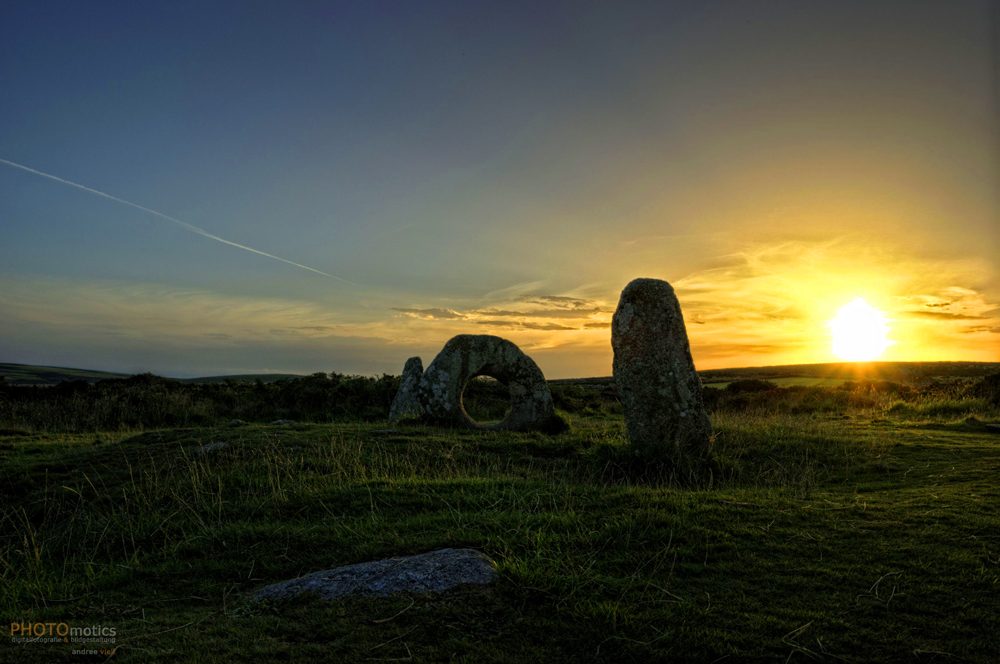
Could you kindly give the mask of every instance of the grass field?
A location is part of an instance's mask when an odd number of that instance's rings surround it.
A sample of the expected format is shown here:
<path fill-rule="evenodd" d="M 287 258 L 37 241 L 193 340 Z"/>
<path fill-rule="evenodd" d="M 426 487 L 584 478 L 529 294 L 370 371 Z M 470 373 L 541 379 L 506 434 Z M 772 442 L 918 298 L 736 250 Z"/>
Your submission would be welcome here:
<path fill-rule="evenodd" d="M 699 371 L 704 383 L 751 379 L 777 380 L 798 377 L 831 378 L 854 381 L 865 380 L 875 381 L 884 380 L 905 383 L 932 381 L 953 381 L 980 377 L 1000 372 L 1000 362 L 957 362 L 951 361 L 929 362 L 848 362 L 819 364 L 785 365 Z"/>
<path fill-rule="evenodd" d="M 885 402 L 880 407 L 796 415 L 757 411 L 714 413 L 719 472 L 699 488 L 669 486 L 655 468 L 640 466 L 627 451 L 620 416 L 573 417 L 573 430 L 559 436 L 461 431 L 415 426 L 384 434 L 385 422 L 186 429 L 77 434 L 5 430 L 0 437 L 0 604 L 5 621 L 115 627 L 115 662 L 416 661 L 800 661 L 851 662 L 1000 661 L 1000 436 L 987 432 L 983 422 L 998 420 L 997 410 L 975 401 L 942 409 Z M 266 584 L 337 566 L 444 547 L 475 547 L 495 558 L 500 578 L 491 587 L 459 589 L 443 595 L 262 604 L 245 601 L 247 593 Z M 76 643 L 12 643 L 0 649 L 0 661 L 81 661 Z M 198 455 L 201 445 L 222 441 L 229 447 Z"/>
<path fill-rule="evenodd" d="M 836 387 L 842 385 L 846 379 L 838 378 L 815 377 L 799 376 L 797 377 L 782 377 L 769 379 L 769 381 L 780 387 L 786 387 L 795 385 L 810 386 Z M 735 381 L 729 380 L 728 381 L 708 382 L 703 383 L 707 387 L 722 389 L 726 388 L 730 383 Z"/>

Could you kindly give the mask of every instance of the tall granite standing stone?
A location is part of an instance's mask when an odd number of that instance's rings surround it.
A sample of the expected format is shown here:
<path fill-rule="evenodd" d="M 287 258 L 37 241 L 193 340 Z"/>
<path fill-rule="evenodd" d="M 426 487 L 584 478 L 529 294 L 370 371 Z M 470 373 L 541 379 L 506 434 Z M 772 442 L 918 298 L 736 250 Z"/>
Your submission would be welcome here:
<path fill-rule="evenodd" d="M 510 341 L 492 335 L 458 335 L 449 340 L 424 373 L 420 382 L 420 401 L 427 416 L 431 419 L 469 428 L 524 431 L 539 430 L 556 433 L 566 425 L 555 416 L 552 398 L 543 374 L 535 362 Z M 493 425 L 483 425 L 476 422 L 467 414 L 462 402 L 462 394 L 469 380 L 478 375 L 491 376 L 508 386 L 512 409 L 500 423 Z"/>
<path fill-rule="evenodd" d="M 411 357 L 406 362 L 401 377 L 399 389 L 390 407 L 389 422 L 397 422 L 406 418 L 418 418 L 424 413 L 419 397 L 419 386 L 423 371 L 422 361 L 420 357 Z"/>
<path fill-rule="evenodd" d="M 711 425 L 702 401 L 702 385 L 693 362 L 680 306 L 671 286 L 663 280 L 640 278 L 632 281 L 624 289 L 612 321 L 613 372 L 623 410 L 629 442 L 646 458 L 670 461 L 681 469 L 694 470 L 710 453 Z"/>

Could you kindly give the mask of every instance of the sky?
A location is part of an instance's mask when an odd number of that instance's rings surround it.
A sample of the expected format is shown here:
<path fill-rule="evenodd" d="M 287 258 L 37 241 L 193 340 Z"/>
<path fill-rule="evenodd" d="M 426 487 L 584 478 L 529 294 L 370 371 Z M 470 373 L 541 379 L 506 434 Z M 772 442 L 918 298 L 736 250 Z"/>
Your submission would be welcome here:
<path fill-rule="evenodd" d="M 419 354 L 426 365 L 454 334 L 496 334 L 516 342 L 551 378 L 611 375 L 610 321 L 623 286 L 638 276 L 665 279 L 676 289 L 698 369 L 835 361 L 829 322 L 857 296 L 885 313 L 890 329 L 884 360 L 1000 360 L 1000 8 L 984 1 L 535 2 L 0 2 L 0 361 L 178 376 L 276 372 L 399 373 L 406 358 Z"/>

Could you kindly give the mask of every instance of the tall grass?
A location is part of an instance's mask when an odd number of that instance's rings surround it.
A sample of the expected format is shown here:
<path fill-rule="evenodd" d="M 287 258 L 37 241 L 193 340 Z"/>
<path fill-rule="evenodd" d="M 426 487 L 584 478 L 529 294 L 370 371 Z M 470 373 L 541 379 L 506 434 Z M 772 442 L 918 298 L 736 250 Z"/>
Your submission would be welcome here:
<path fill-rule="evenodd" d="M 225 548 L 230 540 L 252 538 L 264 527 L 276 531 L 285 519 L 329 518 L 346 508 L 340 501 L 370 500 L 357 492 L 360 487 L 433 487 L 438 483 L 473 483 L 490 496 L 500 487 L 519 479 L 544 482 L 548 492 L 586 487 L 681 487 L 656 466 L 643 466 L 629 451 L 621 423 L 597 420 L 554 446 L 547 437 L 535 434 L 461 433 L 414 427 L 403 442 L 370 437 L 363 425 L 341 425 L 331 430 L 305 430 L 303 443 L 292 446 L 270 429 L 240 428 L 213 435 L 211 431 L 146 433 L 114 443 L 70 449 L 71 465 L 12 485 L 4 492 L 19 499 L 0 505 L 0 560 L 5 564 L 0 580 L 0 608 L 10 609 L 30 596 L 42 606 L 48 599 L 77 596 L 93 591 L 92 581 Z M 705 488 L 735 487 L 783 489 L 802 496 L 818 484 L 874 463 L 887 443 L 870 432 L 843 431 L 836 422 L 820 422 L 805 416 L 739 412 L 714 415 L 716 472 Z M 224 440 L 228 448 L 202 454 L 201 445 Z M 379 519 L 377 503 L 369 509 L 371 519 Z"/>

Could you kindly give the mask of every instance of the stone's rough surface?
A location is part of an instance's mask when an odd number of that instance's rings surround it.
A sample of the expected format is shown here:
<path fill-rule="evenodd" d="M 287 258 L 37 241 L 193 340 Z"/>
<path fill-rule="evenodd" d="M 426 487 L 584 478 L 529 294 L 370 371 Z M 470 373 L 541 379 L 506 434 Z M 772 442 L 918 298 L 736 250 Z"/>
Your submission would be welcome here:
<path fill-rule="evenodd" d="M 265 587 L 255 592 L 251 599 L 288 599 L 307 592 L 313 592 L 323 599 L 329 600 L 351 594 L 386 596 L 400 592 L 423 593 L 444 591 L 465 583 L 487 584 L 494 580 L 496 573 L 495 565 L 489 557 L 475 550 L 447 548 L 419 555 L 362 563 L 320 572 Z"/>
<path fill-rule="evenodd" d="M 671 286 L 667 282 L 654 279 L 635 279 L 624 288 L 612 322 L 613 372 L 623 409 L 628 438 L 634 447 L 647 456 L 680 462 L 707 458 L 710 451 L 711 424 L 702 402 L 702 385 L 693 363 L 680 306 Z"/>
<path fill-rule="evenodd" d="M 218 450 L 227 448 L 230 445 L 226 442 L 213 442 L 215 443 L 210 443 L 198 448 L 195 452 L 196 456 L 202 456 L 203 454 Z"/>
<path fill-rule="evenodd" d="M 424 413 L 419 398 L 419 387 L 421 378 L 424 372 L 421 357 L 412 357 L 406 361 L 401 377 L 399 389 L 390 408 L 389 421 L 396 422 L 402 419 L 412 417 L 419 417 Z"/>
<path fill-rule="evenodd" d="M 492 335 L 459 335 L 450 339 L 422 376 L 420 383 L 420 398 L 426 414 L 432 419 L 472 428 L 522 431 L 551 429 L 555 420 L 552 398 L 543 374 L 534 361 L 510 341 Z M 490 376 L 507 385 L 510 393 L 511 410 L 502 422 L 490 426 L 478 424 L 469 417 L 462 404 L 462 394 L 469 380 L 478 375 Z"/>

